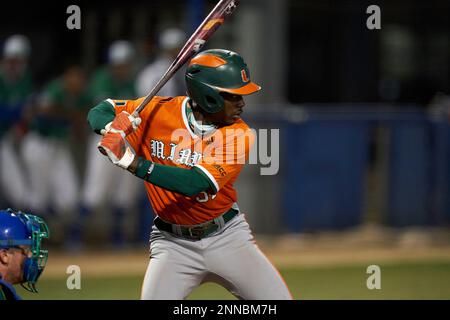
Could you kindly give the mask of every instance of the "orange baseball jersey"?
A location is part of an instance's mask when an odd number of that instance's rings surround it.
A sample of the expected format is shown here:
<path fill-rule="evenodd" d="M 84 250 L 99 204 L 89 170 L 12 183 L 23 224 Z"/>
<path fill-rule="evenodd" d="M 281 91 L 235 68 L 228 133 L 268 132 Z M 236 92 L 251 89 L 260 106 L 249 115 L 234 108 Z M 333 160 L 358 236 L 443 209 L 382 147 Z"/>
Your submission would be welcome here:
<path fill-rule="evenodd" d="M 145 181 L 146 191 L 154 212 L 162 219 L 175 224 L 190 225 L 199 224 L 217 217 L 229 210 L 237 200 L 237 194 L 233 185 L 248 157 L 250 149 L 254 141 L 254 134 L 243 120 L 239 119 L 232 125 L 219 128 L 207 135 L 198 136 L 190 126 L 188 120 L 188 113 L 190 109 L 188 102 L 189 98 L 184 96 L 177 97 L 155 97 L 140 114 L 142 122 L 136 131 L 127 137 L 127 140 L 138 156 L 159 164 L 171 166 L 176 166 L 188 169 L 195 167 L 201 170 L 210 181 L 214 187 L 212 194 L 206 192 L 190 197 L 161 188 Z M 116 114 L 126 110 L 130 115 L 144 98 L 134 100 L 106 100 L 115 106 Z"/>

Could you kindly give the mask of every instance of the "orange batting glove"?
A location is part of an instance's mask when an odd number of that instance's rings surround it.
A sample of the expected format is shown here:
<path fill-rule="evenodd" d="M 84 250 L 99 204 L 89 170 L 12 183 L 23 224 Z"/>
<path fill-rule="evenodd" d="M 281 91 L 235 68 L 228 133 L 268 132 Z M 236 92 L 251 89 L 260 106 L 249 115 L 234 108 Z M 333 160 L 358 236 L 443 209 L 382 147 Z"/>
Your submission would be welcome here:
<path fill-rule="evenodd" d="M 101 132 L 104 136 L 107 132 L 118 133 L 124 138 L 130 134 L 135 131 L 141 122 L 141 118 L 130 115 L 127 111 L 123 111 L 117 115 L 112 122 L 108 123 L 105 127 Z"/>
<path fill-rule="evenodd" d="M 107 132 L 98 144 L 98 148 L 101 153 L 107 156 L 112 163 L 124 169 L 128 169 L 135 157 L 135 153 L 133 149 L 128 145 L 127 141 L 123 138 L 121 134 L 116 132 Z"/>

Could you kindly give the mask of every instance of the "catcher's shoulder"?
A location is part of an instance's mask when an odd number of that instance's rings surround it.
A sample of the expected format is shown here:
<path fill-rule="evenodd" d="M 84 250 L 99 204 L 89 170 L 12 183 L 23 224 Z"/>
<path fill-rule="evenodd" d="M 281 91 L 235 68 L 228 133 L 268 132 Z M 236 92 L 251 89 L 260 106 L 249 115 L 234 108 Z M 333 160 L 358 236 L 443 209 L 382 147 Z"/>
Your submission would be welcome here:
<path fill-rule="evenodd" d="M 19 300 L 21 299 L 17 294 L 13 287 L 9 284 L 5 282 L 0 278 L 0 300 Z"/>

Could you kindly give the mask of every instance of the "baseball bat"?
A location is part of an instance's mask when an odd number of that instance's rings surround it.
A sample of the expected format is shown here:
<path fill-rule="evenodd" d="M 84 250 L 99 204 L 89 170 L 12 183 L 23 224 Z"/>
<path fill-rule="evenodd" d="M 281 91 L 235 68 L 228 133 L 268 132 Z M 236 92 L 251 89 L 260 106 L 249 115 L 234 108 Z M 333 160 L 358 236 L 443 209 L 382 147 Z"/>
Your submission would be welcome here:
<path fill-rule="evenodd" d="M 223 23 L 226 18 L 232 14 L 239 4 L 239 0 L 220 0 L 217 4 L 201 24 L 191 36 L 180 51 L 175 59 L 162 77 L 151 91 L 133 112 L 133 116 L 137 117 L 139 114 L 174 74 L 195 54 L 199 52 L 206 42 L 212 35 Z"/>

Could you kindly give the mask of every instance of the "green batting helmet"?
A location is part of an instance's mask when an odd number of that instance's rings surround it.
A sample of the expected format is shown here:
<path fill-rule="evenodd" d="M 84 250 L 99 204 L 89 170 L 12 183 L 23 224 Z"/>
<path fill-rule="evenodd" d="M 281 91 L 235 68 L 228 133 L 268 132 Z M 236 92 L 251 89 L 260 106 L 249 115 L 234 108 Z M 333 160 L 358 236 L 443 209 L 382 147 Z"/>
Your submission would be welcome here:
<path fill-rule="evenodd" d="M 218 113 L 224 106 L 224 99 L 219 93 L 224 92 L 239 95 L 248 95 L 260 90 L 261 87 L 250 81 L 250 74 L 247 66 L 242 57 L 238 54 L 231 51 L 219 49 L 210 49 L 202 52 L 196 55 L 190 62 L 187 68 L 185 76 L 188 94 L 206 113 Z"/>

